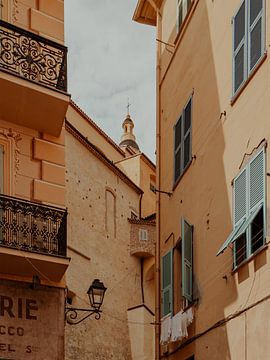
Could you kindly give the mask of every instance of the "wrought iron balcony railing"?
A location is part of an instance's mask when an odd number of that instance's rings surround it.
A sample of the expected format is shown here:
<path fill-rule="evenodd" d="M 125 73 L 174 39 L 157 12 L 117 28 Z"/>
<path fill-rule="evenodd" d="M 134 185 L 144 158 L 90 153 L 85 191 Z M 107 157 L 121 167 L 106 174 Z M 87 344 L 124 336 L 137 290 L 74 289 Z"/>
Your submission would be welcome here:
<path fill-rule="evenodd" d="M 62 45 L 8 23 L 4 21 L 0 20 L 0 70 L 8 72 L 26 79 L 54 89 L 66 92 L 67 90 L 67 48 Z"/>
<path fill-rule="evenodd" d="M 8 247 L 21 250 L 53 255 L 58 256 L 66 256 L 67 238 L 67 220 L 67 211 L 53 207 L 43 205 L 27 201 L 4 195 L 0 195 L 0 246 Z"/>

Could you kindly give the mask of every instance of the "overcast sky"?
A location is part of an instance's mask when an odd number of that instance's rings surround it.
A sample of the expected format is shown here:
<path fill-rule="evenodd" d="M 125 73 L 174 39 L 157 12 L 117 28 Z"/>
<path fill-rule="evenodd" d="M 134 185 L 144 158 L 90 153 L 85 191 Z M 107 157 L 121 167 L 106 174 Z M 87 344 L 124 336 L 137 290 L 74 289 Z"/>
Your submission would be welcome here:
<path fill-rule="evenodd" d="M 131 102 L 130 113 L 135 125 L 135 133 L 140 149 L 148 155 L 151 159 L 155 160 L 155 34 L 155 28 L 136 23 L 131 19 L 138 0 L 65 0 L 65 28 L 66 44 L 69 48 L 68 67 L 68 78 L 69 90 L 74 101 L 106 132 L 112 137 L 115 142 L 119 143 L 122 132 L 122 124 L 127 112 L 127 98 Z"/>

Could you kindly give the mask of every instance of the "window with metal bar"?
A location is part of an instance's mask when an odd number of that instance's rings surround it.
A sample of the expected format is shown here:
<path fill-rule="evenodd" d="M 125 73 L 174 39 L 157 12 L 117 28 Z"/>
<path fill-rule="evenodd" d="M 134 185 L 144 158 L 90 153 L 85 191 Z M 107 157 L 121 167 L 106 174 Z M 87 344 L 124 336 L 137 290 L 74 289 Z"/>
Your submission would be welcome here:
<path fill-rule="evenodd" d="M 265 196 L 266 192 L 265 187 L 265 150 L 264 148 L 257 153 L 241 172 L 233 181 L 234 218 L 234 229 L 220 249 L 218 253 L 219 254 L 225 250 L 230 244 L 233 244 L 234 254 L 234 266 L 235 268 L 248 258 L 263 246 L 265 242 L 265 230 L 266 226 L 265 217 Z"/>

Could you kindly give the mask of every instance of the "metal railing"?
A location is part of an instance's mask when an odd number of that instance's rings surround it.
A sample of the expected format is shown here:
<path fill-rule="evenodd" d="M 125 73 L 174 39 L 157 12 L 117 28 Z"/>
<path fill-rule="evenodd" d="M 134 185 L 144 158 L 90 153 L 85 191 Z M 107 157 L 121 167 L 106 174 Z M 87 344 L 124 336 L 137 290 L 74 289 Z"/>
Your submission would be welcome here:
<path fill-rule="evenodd" d="M 66 256 L 67 240 L 67 211 L 53 207 L 39 204 L 4 195 L 0 195 L 0 246 L 8 247 L 21 250 L 53 255 L 58 256 Z"/>
<path fill-rule="evenodd" d="M 2 20 L 0 20 L 0 70 L 11 73 L 15 75 L 23 78 L 51 88 L 66 92 L 67 90 L 67 48 L 64 46 L 55 42 L 13 25 Z"/>

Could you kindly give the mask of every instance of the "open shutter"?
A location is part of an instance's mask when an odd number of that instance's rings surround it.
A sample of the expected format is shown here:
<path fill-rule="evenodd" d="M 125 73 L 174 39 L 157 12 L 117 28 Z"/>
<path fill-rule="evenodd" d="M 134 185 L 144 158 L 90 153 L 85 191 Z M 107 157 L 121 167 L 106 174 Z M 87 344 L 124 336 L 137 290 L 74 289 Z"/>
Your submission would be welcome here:
<path fill-rule="evenodd" d="M 247 217 L 247 186 L 247 172 L 246 168 L 235 178 L 234 183 L 234 227 L 238 227 L 237 226 L 243 219 Z"/>
<path fill-rule="evenodd" d="M 193 228 L 186 220 L 182 218 L 182 296 L 186 298 L 187 300 L 191 302 L 193 297 L 193 267 L 192 265 L 193 261 L 192 256 L 193 258 Z"/>
<path fill-rule="evenodd" d="M 180 176 L 181 174 L 181 163 L 182 149 L 181 145 L 182 129 L 182 116 L 181 116 L 174 127 L 174 182 L 176 182 Z"/>
<path fill-rule="evenodd" d="M 246 8 L 245 1 L 243 1 L 238 11 L 233 19 L 233 92 L 235 93 L 239 88 L 245 79 L 246 77 L 246 56 L 245 56 L 247 44 L 246 43 L 246 20 L 245 22 L 246 14 Z"/>
<path fill-rule="evenodd" d="M 0 194 L 3 194 L 4 192 L 4 149 L 2 145 L 0 145 Z"/>
<path fill-rule="evenodd" d="M 265 158 L 264 160 L 265 155 L 264 148 L 263 150 L 259 152 L 257 156 L 250 162 L 249 173 L 250 192 L 249 199 L 249 212 L 253 212 L 258 206 L 264 202 L 265 192 Z"/>
<path fill-rule="evenodd" d="M 249 14 L 248 25 L 249 31 L 248 30 L 249 41 L 249 71 L 251 71 L 257 63 L 263 54 L 264 33 L 263 32 L 264 25 L 263 10 L 264 0 L 249 0 Z"/>
<path fill-rule="evenodd" d="M 173 304 L 172 297 L 173 295 L 172 286 L 173 270 L 172 272 L 173 267 L 172 256 L 172 250 L 162 257 L 162 317 L 172 312 Z"/>
<path fill-rule="evenodd" d="M 191 159 L 191 120 L 192 104 L 192 100 L 191 98 L 184 110 L 184 117 L 183 136 L 183 145 L 184 149 L 183 154 L 183 171 L 189 163 Z"/>

